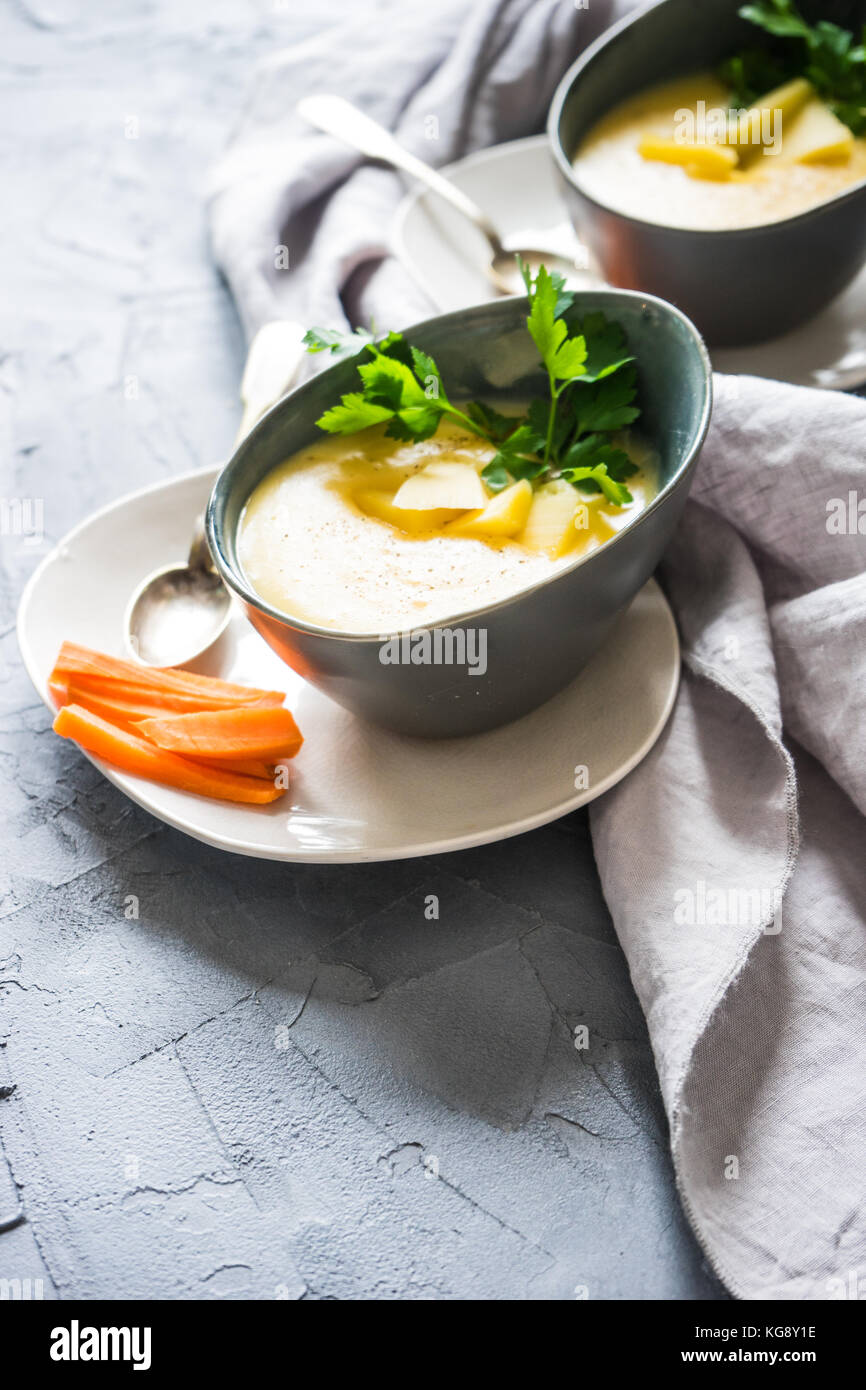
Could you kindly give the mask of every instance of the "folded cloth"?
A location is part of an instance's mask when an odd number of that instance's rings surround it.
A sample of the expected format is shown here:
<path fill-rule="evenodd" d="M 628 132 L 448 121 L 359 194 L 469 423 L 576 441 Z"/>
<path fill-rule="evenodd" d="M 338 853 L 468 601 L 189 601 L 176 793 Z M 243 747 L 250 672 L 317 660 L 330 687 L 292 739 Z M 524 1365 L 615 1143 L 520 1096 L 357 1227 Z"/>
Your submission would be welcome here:
<path fill-rule="evenodd" d="M 211 223 L 213 250 L 234 294 L 248 337 L 269 320 L 286 318 L 335 327 L 347 316 L 399 328 L 434 312 L 430 302 L 387 253 L 390 223 L 406 186 L 400 177 L 387 169 L 362 165 L 362 157 L 332 138 L 314 131 L 293 109 L 302 95 L 325 91 L 348 97 L 395 133 L 402 144 L 430 164 L 442 165 L 473 150 L 543 130 L 553 88 L 579 49 L 631 6 L 631 0 L 593 0 L 590 6 L 570 0 L 486 0 L 469 7 L 466 0 L 442 0 L 434 6 L 396 0 L 390 9 L 357 7 L 356 18 L 270 59 L 257 71 L 248 107 L 211 184 Z"/>
<path fill-rule="evenodd" d="M 684 518 L 661 569 L 683 643 L 684 678 L 672 719 L 650 755 L 624 782 L 592 805 L 591 823 L 602 886 L 648 1022 L 670 1124 L 673 1155 L 682 1201 L 709 1259 L 732 1293 L 743 1298 L 810 1299 L 848 1297 L 866 1277 L 866 1162 L 861 1127 L 866 1050 L 862 1026 L 866 956 L 866 730 L 855 703 L 866 685 L 866 401 L 741 377 L 717 377 L 713 422 Z M 582 46 L 630 6 L 601 0 L 480 0 L 471 8 L 446 1 L 436 7 L 397 5 L 277 55 L 257 74 L 251 104 L 213 180 L 212 241 L 249 335 L 275 317 L 334 327 L 345 319 L 401 328 L 433 311 L 386 249 L 387 230 L 403 186 L 390 171 L 367 167 L 335 141 L 311 131 L 292 113 L 296 99 L 312 91 L 337 91 L 360 104 L 429 162 L 441 164 L 479 147 L 539 131 L 556 81 Z"/>

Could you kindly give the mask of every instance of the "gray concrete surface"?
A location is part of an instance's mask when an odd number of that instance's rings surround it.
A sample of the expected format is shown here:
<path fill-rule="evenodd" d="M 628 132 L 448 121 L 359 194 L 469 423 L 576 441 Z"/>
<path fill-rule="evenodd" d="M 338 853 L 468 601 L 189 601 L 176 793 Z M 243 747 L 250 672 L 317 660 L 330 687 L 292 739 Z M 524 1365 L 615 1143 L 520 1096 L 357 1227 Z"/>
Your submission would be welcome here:
<path fill-rule="evenodd" d="M 382 866 L 295 868 L 227 857 L 154 822 L 50 733 L 50 719 L 22 673 L 12 625 L 18 593 L 43 552 L 88 511 L 136 486 L 220 459 L 235 431 L 242 345 L 231 305 L 206 256 L 202 181 L 240 106 L 254 58 L 344 13 L 339 0 L 308 6 L 239 0 L 15 1 L 0 11 L 4 201 L 0 345 L 0 419 L 4 498 L 44 498 L 45 543 L 2 536 L 2 764 L 4 775 L 0 916 L 0 1218 L 22 1217 L 0 1236 L 0 1279 L 42 1280 L 45 1298 L 721 1298 L 678 1205 L 647 1034 L 597 882 L 583 813 L 521 839 L 457 855 Z M 440 920 L 424 919 L 427 894 L 440 896 Z M 574 1028 L 589 1026 L 589 1049 L 574 1048 Z"/>

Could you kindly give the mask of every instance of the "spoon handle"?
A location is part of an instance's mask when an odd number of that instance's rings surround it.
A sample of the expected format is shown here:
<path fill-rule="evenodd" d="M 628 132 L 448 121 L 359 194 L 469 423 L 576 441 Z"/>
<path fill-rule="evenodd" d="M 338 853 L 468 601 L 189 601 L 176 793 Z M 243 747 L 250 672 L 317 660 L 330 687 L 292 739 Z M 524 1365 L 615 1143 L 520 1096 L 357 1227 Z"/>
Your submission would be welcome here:
<path fill-rule="evenodd" d="M 502 254 L 503 250 L 499 236 L 486 214 L 454 184 L 433 168 L 401 146 L 389 131 L 344 98 L 334 95 L 320 94 L 301 99 L 297 105 L 298 113 L 319 129 L 349 144 L 369 157 L 384 161 L 418 179 L 471 221 L 489 241 L 494 256 Z"/>
<path fill-rule="evenodd" d="M 293 321 L 275 320 L 265 324 L 257 331 L 250 345 L 240 390 L 243 411 L 242 418 L 235 444 L 236 448 L 266 411 L 280 399 L 295 383 L 306 353 L 303 326 Z"/>

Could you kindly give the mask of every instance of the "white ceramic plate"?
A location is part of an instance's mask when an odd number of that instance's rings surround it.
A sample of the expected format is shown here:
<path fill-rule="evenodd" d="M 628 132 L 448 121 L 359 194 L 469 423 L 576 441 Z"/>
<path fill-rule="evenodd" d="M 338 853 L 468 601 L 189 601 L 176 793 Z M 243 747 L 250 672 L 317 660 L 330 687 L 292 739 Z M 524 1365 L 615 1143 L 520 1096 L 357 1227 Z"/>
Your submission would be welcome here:
<path fill-rule="evenodd" d="M 224 678 L 285 690 L 306 741 L 293 765 L 293 782 L 286 796 L 269 807 L 250 807 L 212 801 L 120 773 L 93 759 L 107 778 L 159 819 L 209 844 L 238 853 L 284 861 L 354 862 L 393 859 L 460 849 L 514 835 L 556 819 L 612 787 L 648 753 L 668 718 L 679 683 L 679 646 L 673 617 L 659 587 L 651 580 L 622 617 L 614 636 L 571 687 L 533 714 L 502 729 L 468 739 L 429 742 L 391 734 L 351 715 L 288 670 L 238 612 L 225 635 L 195 668 Z M 62 640 L 66 638 L 123 655 L 122 621 L 128 595 L 149 571 L 185 556 L 193 520 L 203 509 L 216 474 L 209 469 L 174 479 L 120 499 L 82 523 L 42 562 L 26 588 L 19 609 L 18 638 L 28 673 L 48 707 L 47 678 Z M 589 787 L 575 791 L 575 767 L 587 767 Z"/>
<path fill-rule="evenodd" d="M 545 136 L 537 136 L 484 150 L 452 165 L 443 171 L 491 217 L 507 247 L 534 246 L 580 264 L 581 250 L 559 192 L 556 172 Z M 748 374 L 809 386 L 848 390 L 866 383 L 866 267 L 857 280 L 822 313 L 787 335 L 753 347 L 718 349 L 712 352 L 714 368 L 725 373 Z M 483 273 L 484 242 L 469 222 L 420 185 L 403 200 L 393 228 L 393 249 L 442 313 L 495 298 Z M 601 281 L 583 271 L 574 279 L 589 289 Z"/>

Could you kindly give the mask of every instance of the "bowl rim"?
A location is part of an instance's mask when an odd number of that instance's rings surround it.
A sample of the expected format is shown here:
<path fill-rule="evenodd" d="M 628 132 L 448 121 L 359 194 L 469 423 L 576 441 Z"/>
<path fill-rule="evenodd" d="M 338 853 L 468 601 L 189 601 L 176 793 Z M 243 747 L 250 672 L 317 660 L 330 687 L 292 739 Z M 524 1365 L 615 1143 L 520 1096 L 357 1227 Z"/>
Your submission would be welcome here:
<path fill-rule="evenodd" d="M 326 627 L 281 611 L 256 592 L 239 566 L 232 565 L 226 553 L 217 526 L 217 508 L 226 489 L 231 490 L 230 472 L 255 439 L 262 426 L 324 372 L 297 385 L 264 413 L 220 470 L 210 494 L 205 515 L 205 529 L 213 560 L 224 583 L 239 599 L 283 625 L 310 635 L 350 643 L 381 644 L 382 640 L 455 626 L 465 626 L 477 618 L 505 609 L 608 552 L 659 508 L 678 484 L 692 471 L 708 433 L 713 403 L 713 371 L 707 347 L 694 323 L 676 306 L 656 296 L 631 290 L 608 287 L 576 292 L 576 300 L 598 297 L 628 299 L 640 305 L 653 305 L 683 326 L 703 369 L 703 399 L 697 428 L 679 467 L 641 513 L 595 551 L 576 557 L 574 562 L 490 604 L 456 612 L 435 623 L 424 623 L 387 632 L 352 632 Z M 446 320 L 462 320 L 468 315 L 524 306 L 528 311 L 528 297 L 510 297 L 434 316 L 401 329 L 405 337 Z M 346 364 L 350 358 L 331 365 L 325 372 Z"/>
<path fill-rule="evenodd" d="M 639 228 L 699 239 L 707 243 L 718 238 L 754 237 L 805 223 L 820 217 L 829 210 L 854 199 L 866 190 L 866 177 L 812 207 L 782 219 L 730 228 L 691 228 L 640 218 L 600 201 L 582 185 L 565 150 L 559 131 L 563 109 L 577 81 L 584 71 L 610 44 L 618 41 L 624 33 L 671 0 L 650 0 L 634 13 L 628 14 L 605 30 L 582 52 L 566 71 L 555 89 L 549 110 L 546 130 L 550 149 L 559 172 L 586 202 L 599 211 Z"/>

